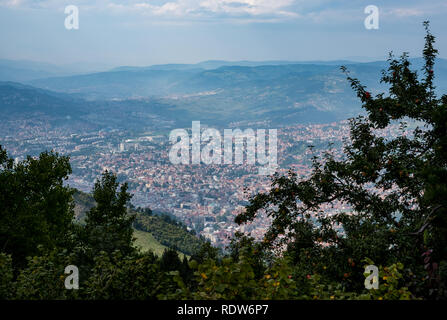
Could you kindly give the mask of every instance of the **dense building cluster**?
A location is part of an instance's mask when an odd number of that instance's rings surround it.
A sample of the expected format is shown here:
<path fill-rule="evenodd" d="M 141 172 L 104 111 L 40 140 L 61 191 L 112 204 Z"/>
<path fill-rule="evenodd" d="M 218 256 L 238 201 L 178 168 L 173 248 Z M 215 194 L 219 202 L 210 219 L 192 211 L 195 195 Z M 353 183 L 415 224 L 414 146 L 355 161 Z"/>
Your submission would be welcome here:
<path fill-rule="evenodd" d="M 26 154 L 36 155 L 43 150 L 52 149 L 64 155 L 70 155 L 73 172 L 68 183 L 72 186 L 89 193 L 96 178 L 105 170 L 115 172 L 121 181 L 127 181 L 133 196 L 132 203 L 138 207 L 148 207 L 156 211 L 172 213 L 188 226 L 207 238 L 216 246 L 226 246 L 231 238 L 237 230 L 251 233 L 256 238 L 261 237 L 269 227 L 270 219 L 258 219 L 250 225 L 238 226 L 234 223 L 234 218 L 246 204 L 249 195 L 269 190 L 270 180 L 268 176 L 259 175 L 257 165 L 244 164 L 240 165 L 172 165 L 168 156 L 170 146 L 167 135 L 153 132 L 135 133 L 118 130 L 84 131 L 70 133 L 41 122 L 37 123 L 32 121 L 22 123 L 18 134 L 4 136 L 1 142 L 19 162 Z M 349 128 L 347 120 L 325 124 L 294 125 L 278 129 L 278 173 L 285 174 L 290 168 L 300 176 L 305 177 L 311 173 L 311 160 L 314 155 L 320 156 L 329 150 L 336 159 L 343 157 L 343 140 L 349 138 Z M 341 203 L 333 203 L 325 208 L 327 213 L 350 209 Z M 397 123 L 385 131 L 382 136 L 395 136 L 401 132 Z"/>

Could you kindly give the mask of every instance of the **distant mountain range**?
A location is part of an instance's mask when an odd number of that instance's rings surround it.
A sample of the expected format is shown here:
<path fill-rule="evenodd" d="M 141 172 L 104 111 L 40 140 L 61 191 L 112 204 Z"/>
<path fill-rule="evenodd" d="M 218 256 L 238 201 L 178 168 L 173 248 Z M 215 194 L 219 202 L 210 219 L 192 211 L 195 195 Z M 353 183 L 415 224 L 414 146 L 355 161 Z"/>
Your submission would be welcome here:
<path fill-rule="evenodd" d="M 18 60 L 0 59 L 0 81 L 8 81 L 23 82 L 43 78 L 61 76 L 66 76 L 108 70 L 109 68 L 105 66 L 92 65 L 88 63 L 78 64 L 73 64 L 62 66 L 60 66 L 48 63 L 24 60 Z"/>
<path fill-rule="evenodd" d="M 154 99 L 148 99 L 113 101 L 87 101 L 74 95 L 46 90 L 13 82 L 0 82 L 0 111 L 2 115 L 3 126 L 9 121 L 14 125 L 19 120 L 44 121 L 55 127 L 63 127 L 74 132 L 87 129 L 96 130 L 104 128 L 111 129 L 134 129 L 138 130 L 153 126 L 172 127 L 177 119 L 182 119 L 184 112 L 177 110 L 174 106 L 166 104 Z"/>
<path fill-rule="evenodd" d="M 51 115 L 59 120 L 69 118 L 88 122 L 95 126 L 147 126 L 163 124 L 177 126 L 185 124 L 193 120 L 199 120 L 211 124 L 226 125 L 231 122 L 247 124 L 268 122 L 275 125 L 298 123 L 325 122 L 344 119 L 360 113 L 360 103 L 340 70 L 340 65 L 346 65 L 353 76 L 359 78 L 374 94 L 385 88 L 379 83 L 380 73 L 388 64 L 384 61 L 361 63 L 345 61 L 298 62 L 279 61 L 251 62 L 206 61 L 198 64 L 172 64 L 143 67 L 119 67 L 109 71 L 77 75 L 50 77 L 20 81 L 24 84 L 0 81 L 0 110 L 16 118 L 22 113 L 39 112 Z M 438 59 L 436 66 L 436 84 L 440 92 L 447 92 L 447 60 Z M 419 57 L 410 61 L 419 70 L 424 62 Z M 8 73 L 0 61 L 0 79 L 4 79 Z M 36 70 L 30 67 L 28 76 Z"/>
<path fill-rule="evenodd" d="M 154 65 L 146 67 L 121 66 L 115 68 L 111 68 L 106 65 L 101 65 L 89 63 L 80 63 L 61 66 L 48 63 L 25 60 L 18 60 L 0 59 L 0 81 L 10 81 L 21 82 L 52 77 L 76 75 L 91 73 L 102 71 L 138 71 L 145 70 L 189 70 L 193 69 L 202 70 L 210 70 L 225 66 L 247 66 L 252 67 L 256 66 L 269 65 L 302 64 L 316 64 L 320 65 L 329 64 L 351 64 L 356 62 L 349 60 L 300 62 L 294 61 L 234 61 L 212 60 L 202 62 L 195 64 L 170 64 Z"/>
<path fill-rule="evenodd" d="M 64 93 L 53 92 L 14 82 L 0 82 L 0 108 L 2 115 L 2 120 L 17 120 L 34 117 L 45 116 L 54 118 L 58 120 L 62 118 L 71 117 L 79 117 L 86 113 L 82 101 Z"/>

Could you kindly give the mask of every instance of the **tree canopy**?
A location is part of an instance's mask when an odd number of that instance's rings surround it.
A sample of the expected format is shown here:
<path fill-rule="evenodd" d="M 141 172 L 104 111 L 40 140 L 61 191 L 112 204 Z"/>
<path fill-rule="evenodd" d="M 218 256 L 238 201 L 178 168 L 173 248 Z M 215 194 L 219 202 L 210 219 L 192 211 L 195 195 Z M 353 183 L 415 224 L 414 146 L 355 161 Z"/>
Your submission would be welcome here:
<path fill-rule="evenodd" d="M 251 221 L 262 212 L 272 218 L 272 225 L 265 236 L 264 245 L 271 248 L 287 244 L 296 261 L 301 260 L 297 256 L 302 249 L 312 252 L 314 256 L 324 255 L 319 260 L 333 266 L 341 266 L 341 260 L 351 259 L 357 261 L 367 257 L 378 263 L 387 264 L 399 261 L 414 270 L 423 266 L 429 271 L 433 289 L 442 291 L 445 286 L 436 275 L 440 264 L 447 265 L 447 94 L 437 97 L 433 80 L 435 59 L 438 52 L 434 47 L 435 38 L 429 30 L 429 23 L 425 22 L 426 35 L 423 53 L 424 65 L 420 73 L 412 69 L 406 52 L 399 59 L 390 54 L 388 69 L 382 72 L 381 82 L 388 85 L 388 92 L 373 95 L 358 79 L 351 77 L 346 67 L 341 68 L 361 102 L 367 114 L 350 120 L 350 140 L 345 143 L 343 159 L 337 160 L 332 153 L 326 152 L 323 159 L 314 158 L 312 175 L 308 178 L 301 178 L 291 171 L 288 176 L 274 176 L 270 192 L 258 194 L 251 198 L 245 212 L 236 217 L 236 223 L 246 223 Z M 336 201 L 350 206 L 351 212 L 339 212 L 331 216 L 322 210 L 322 205 L 330 205 Z M 395 138 L 384 139 L 380 131 L 400 121 L 402 135 Z M 403 134 L 409 122 L 418 125 L 410 134 Z M 339 268 L 331 271 L 335 274 L 349 274 L 348 268 Z"/>

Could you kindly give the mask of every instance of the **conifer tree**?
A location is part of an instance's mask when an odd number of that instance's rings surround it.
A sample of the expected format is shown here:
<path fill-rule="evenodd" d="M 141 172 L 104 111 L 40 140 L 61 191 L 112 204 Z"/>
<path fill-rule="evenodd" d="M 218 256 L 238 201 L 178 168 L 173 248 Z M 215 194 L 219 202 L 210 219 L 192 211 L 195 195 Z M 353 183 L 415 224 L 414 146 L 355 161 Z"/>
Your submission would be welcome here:
<path fill-rule="evenodd" d="M 127 206 L 132 196 L 127 191 L 128 187 L 126 182 L 120 186 L 116 176 L 112 173 L 105 171 L 100 179 L 97 180 L 93 189 L 93 196 L 97 204 L 87 213 L 85 229 L 88 245 L 92 249 L 91 253 L 96 255 L 101 251 L 111 254 L 116 250 L 120 251 L 124 255 L 134 253 L 133 241 L 134 242 L 132 225 L 135 219 L 135 215 L 129 215 Z"/>

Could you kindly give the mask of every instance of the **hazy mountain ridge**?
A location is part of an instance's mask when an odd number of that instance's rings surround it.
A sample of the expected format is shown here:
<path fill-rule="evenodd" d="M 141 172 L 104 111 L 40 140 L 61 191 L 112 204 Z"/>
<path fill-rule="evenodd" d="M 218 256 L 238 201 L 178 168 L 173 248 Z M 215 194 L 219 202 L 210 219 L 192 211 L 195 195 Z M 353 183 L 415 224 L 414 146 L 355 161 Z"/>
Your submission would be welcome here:
<path fill-rule="evenodd" d="M 22 82 L 44 78 L 62 76 L 67 76 L 92 72 L 97 72 L 100 70 L 107 70 L 106 66 L 98 66 L 98 64 L 93 65 L 89 63 L 73 64 L 62 66 L 56 65 L 49 63 L 25 60 L 20 60 L 0 59 L 0 81 L 7 81 Z"/>
<path fill-rule="evenodd" d="M 77 119 L 95 127 L 143 129 L 150 126 L 163 127 L 187 126 L 192 120 L 200 120 L 211 125 L 226 125 L 233 122 L 244 123 L 261 122 L 279 125 L 294 123 L 326 122 L 344 119 L 360 113 L 360 104 L 340 68 L 341 63 L 346 64 L 352 76 L 360 79 L 373 94 L 386 89 L 373 77 L 388 65 L 386 61 L 362 63 L 343 61 L 291 64 L 286 61 L 262 65 L 257 62 L 237 62 L 242 65 L 229 65 L 235 62 L 207 61 L 194 65 L 174 64 L 144 67 L 122 67 L 103 72 L 63 77 L 56 77 L 27 81 L 26 85 L 8 82 L 0 82 L 0 109 L 8 114 L 7 118 L 12 116 L 19 117 L 17 111 L 27 113 L 39 111 L 61 121 Z M 437 59 L 435 83 L 440 91 L 447 90 L 447 60 Z M 417 70 L 422 67 L 422 58 L 411 59 Z"/>
<path fill-rule="evenodd" d="M 185 116 L 181 110 L 177 110 L 174 106 L 152 99 L 130 99 L 122 101 L 86 101 L 73 95 L 41 89 L 30 86 L 12 82 L 0 82 L 0 109 L 4 126 L 8 120 L 12 122 L 11 127 L 13 134 L 14 128 L 14 123 L 19 120 L 30 120 L 34 121 L 45 120 L 54 126 L 63 127 L 74 132 L 81 128 L 99 129 L 104 128 L 114 129 L 118 128 L 125 129 L 155 125 L 168 124 L 172 125 L 177 120 Z"/>
<path fill-rule="evenodd" d="M 37 88 L 19 83 L 11 82 L 0 82 L 0 108 L 1 106 L 5 117 L 17 116 L 24 113 L 33 113 L 37 112 L 60 116 L 64 113 L 71 116 L 78 115 L 83 113 L 86 111 L 82 107 L 82 101 L 63 93 L 54 92 Z"/>

